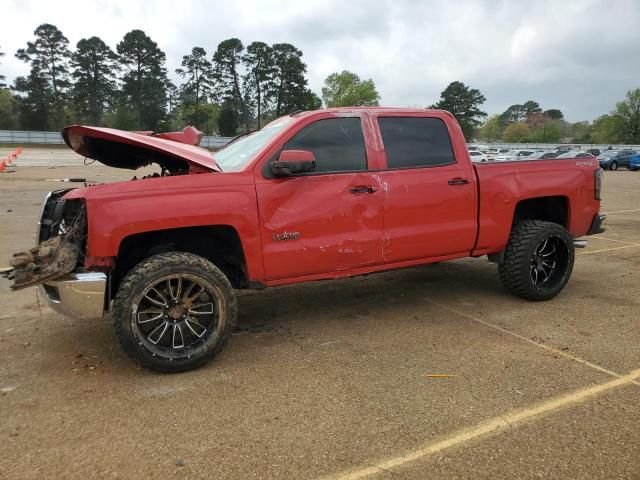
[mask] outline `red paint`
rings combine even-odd
[[[250,280],[275,285],[348,276],[439,261],[498,252],[506,246],[517,202],[525,199],[548,196],[564,196],[569,206],[568,230],[574,238],[585,235],[601,203],[594,198],[594,173],[599,167],[596,161],[577,164],[575,159],[472,164],[460,129],[452,115],[444,111],[370,108],[343,108],[300,113],[240,172],[222,174],[200,149],[161,139],[107,129],[92,129],[91,133],[179,156],[206,174],[174,176],[96,186],[70,191],[65,198],[84,198],[87,206],[89,227],[87,267],[105,266],[117,255],[120,244],[126,236],[149,231],[202,225],[228,225],[236,230],[241,240]],[[318,120],[338,116],[361,117],[369,171],[347,173],[310,175],[267,179],[262,173],[268,163],[277,158],[287,140],[305,126]],[[444,121],[451,137],[456,164],[440,167],[387,170],[384,147],[376,120],[378,115],[436,117]],[[82,135],[90,132],[84,127],[74,127],[76,150],[82,153]],[[352,193],[351,189],[364,187],[370,189],[364,193]],[[451,185],[448,180],[460,180],[468,182]]]

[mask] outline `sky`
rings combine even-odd
[[[127,31],[143,29],[167,53],[167,67],[173,80],[178,79],[174,71],[193,46],[202,46],[211,56],[220,41],[235,36],[246,45],[255,40],[270,43],[291,42],[303,52],[311,89],[319,95],[325,78],[331,73],[348,69],[364,79],[373,79],[381,96],[382,106],[423,107],[436,103],[441,92],[450,82],[458,80],[481,91],[487,99],[482,108],[489,114],[500,113],[513,104],[535,99],[543,109],[560,108],[569,121],[591,120],[612,110],[630,89],[640,88],[640,0],[312,0],[226,1],[182,0],[172,1],[104,0],[56,1],[0,0],[0,48],[6,55],[0,59],[0,71],[11,83],[16,76],[28,74],[28,66],[14,57],[15,51],[33,39],[33,31],[40,23],[52,23],[62,30],[73,48],[81,38],[97,35],[114,48]]]

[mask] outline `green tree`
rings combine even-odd
[[[184,106],[190,106],[193,107],[185,111],[191,111],[190,117],[188,121],[198,128],[202,130],[204,122],[200,114],[200,106],[207,102],[212,93],[213,83],[213,67],[211,62],[207,59],[205,50],[200,47],[194,47],[190,55],[183,56],[181,68],[175,70],[182,78],[186,78],[186,82],[182,86],[182,102]]]
[[[525,116],[533,113],[540,113],[543,111],[542,110],[537,102],[530,100],[529,100],[522,105],[525,112]]]
[[[65,115],[64,111],[67,98],[67,92],[70,86],[69,75],[69,62],[71,54],[68,48],[69,41],[56,26],[49,24],[41,24],[34,32],[35,38],[33,42],[27,42],[27,48],[19,49],[16,54],[17,58],[31,64],[31,71],[29,77],[20,82],[16,82],[16,90],[23,91],[28,96],[35,97],[33,101],[42,105],[47,105],[47,110],[52,110],[54,128],[61,129],[65,122]]]
[[[224,103],[228,103],[230,108],[234,108],[236,113],[236,118],[241,118],[247,131],[250,129],[249,109],[246,103],[247,97],[243,89],[240,71],[244,47],[241,41],[236,38],[231,38],[220,42],[213,56],[214,72],[214,77],[216,81],[216,89],[218,93],[218,100]]]
[[[445,88],[441,93],[439,102],[430,107],[449,111],[455,116],[461,127],[465,137],[468,141],[472,138],[474,129],[481,123],[480,119],[487,116],[486,112],[481,111],[479,107],[484,103],[486,99],[479,90],[470,88],[463,83],[458,81],[454,81]]]
[[[557,109],[550,109],[543,112],[546,117],[553,120],[561,120],[565,117],[564,116],[561,110]]]
[[[559,127],[556,122],[547,120],[543,122],[530,134],[528,140],[532,142],[539,143],[553,143],[558,142],[561,138],[561,132]]]
[[[257,108],[257,128],[260,129],[261,125],[261,120],[265,105],[269,101],[269,97],[267,93],[276,71],[274,61],[273,48],[263,42],[259,42],[255,41],[248,45],[242,60],[247,70],[244,80],[248,94],[252,97],[253,101]]]
[[[220,105],[213,103],[203,103],[198,107],[199,111],[198,115],[199,119],[199,124],[197,128],[205,133],[205,135],[213,135],[217,132],[219,127],[218,125],[221,109]],[[184,128],[184,126],[191,123],[191,119],[193,119],[195,106],[194,104],[181,104],[175,112],[175,119],[171,125],[176,125],[171,129],[178,130]]]
[[[526,111],[524,105],[520,104],[514,104],[507,108],[500,116],[501,125],[503,128],[513,123],[522,122],[526,121]]]
[[[179,90],[177,86],[172,82],[168,80],[166,85],[167,99],[167,104],[168,112],[169,116],[172,116],[179,105]]]
[[[53,102],[52,97],[52,92],[46,78],[41,74],[37,67],[33,67],[27,77],[20,76],[16,78],[13,89],[23,94],[16,98],[18,105],[21,128],[32,130],[48,130],[55,127],[56,123],[53,121],[54,113],[52,106]]]
[[[340,73],[333,73],[326,78],[322,90],[322,96],[324,103],[327,107],[360,106],[375,106],[379,105],[380,96],[376,89],[375,84],[372,79],[361,80],[359,76],[352,72],[345,70]]]
[[[611,115],[602,115],[593,122],[591,129],[591,140],[595,143],[605,144],[606,143],[618,143],[622,141],[621,133],[622,129],[621,121],[618,117]]]
[[[316,94],[307,88],[306,88],[300,97],[300,101],[299,105],[301,110],[317,110],[322,108],[322,101],[320,97]]]
[[[4,129],[11,130],[20,128],[19,107],[18,103],[12,94],[9,89],[0,88],[0,129]]]
[[[143,129],[157,130],[165,119],[167,98],[166,90],[168,82],[164,65],[166,57],[155,42],[141,30],[133,30],[124,35],[123,39],[117,46],[120,64],[125,72],[122,78],[122,84],[120,109],[131,109],[136,128]]]
[[[483,140],[489,142],[498,140],[502,138],[502,130],[500,122],[500,114],[495,114],[488,118],[483,124],[478,131],[478,137]]]
[[[269,95],[274,106],[274,113],[276,117],[299,110],[310,110],[319,108],[317,96],[309,90],[306,75],[306,65],[302,59],[302,52],[291,44],[286,43],[272,44],[275,72],[269,87]]]
[[[526,123],[518,122],[509,125],[505,128],[503,136],[503,141],[510,143],[519,143],[527,141],[530,133],[529,129]]]
[[[226,102],[221,109],[218,121],[218,127],[220,136],[232,137],[237,135],[238,123],[237,112],[233,105],[229,102]]]
[[[112,106],[116,90],[116,64],[117,56],[100,38],[95,36],[88,39],[81,39],[71,57],[71,64],[74,69],[72,73],[75,82],[72,88],[72,95],[75,107],[81,120],[88,121],[94,125],[100,125],[104,112]]]
[[[621,130],[621,137],[624,142],[635,144],[640,142],[640,88],[634,90],[628,91],[624,100],[617,103],[613,114],[618,120]]]

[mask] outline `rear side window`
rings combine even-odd
[[[437,118],[401,117],[379,117],[378,121],[387,157],[388,168],[432,167],[454,164],[455,160],[449,134],[443,121]]]
[[[313,152],[316,164],[315,172],[332,172],[366,170],[367,165],[364,141],[360,118],[331,118],[317,121],[303,128],[285,145],[285,149],[306,150]]]

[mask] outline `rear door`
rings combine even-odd
[[[383,211],[379,173],[368,169],[367,154],[360,117],[333,117],[319,119],[301,127],[280,149],[312,151],[315,157],[316,168],[314,172],[286,178],[275,178],[269,174],[268,162],[256,179],[256,185],[261,225],[265,272],[268,280],[273,280],[347,270],[382,262]]]
[[[384,193],[384,234],[385,238],[384,261],[391,262],[465,254],[469,254],[474,245],[476,236],[477,206],[475,176],[469,158],[458,158],[468,154],[460,147],[455,154],[451,140],[451,133],[442,118],[404,115],[385,116],[381,113],[377,120],[386,158],[386,169],[381,173]],[[458,130],[460,143],[464,146],[464,139]]]

